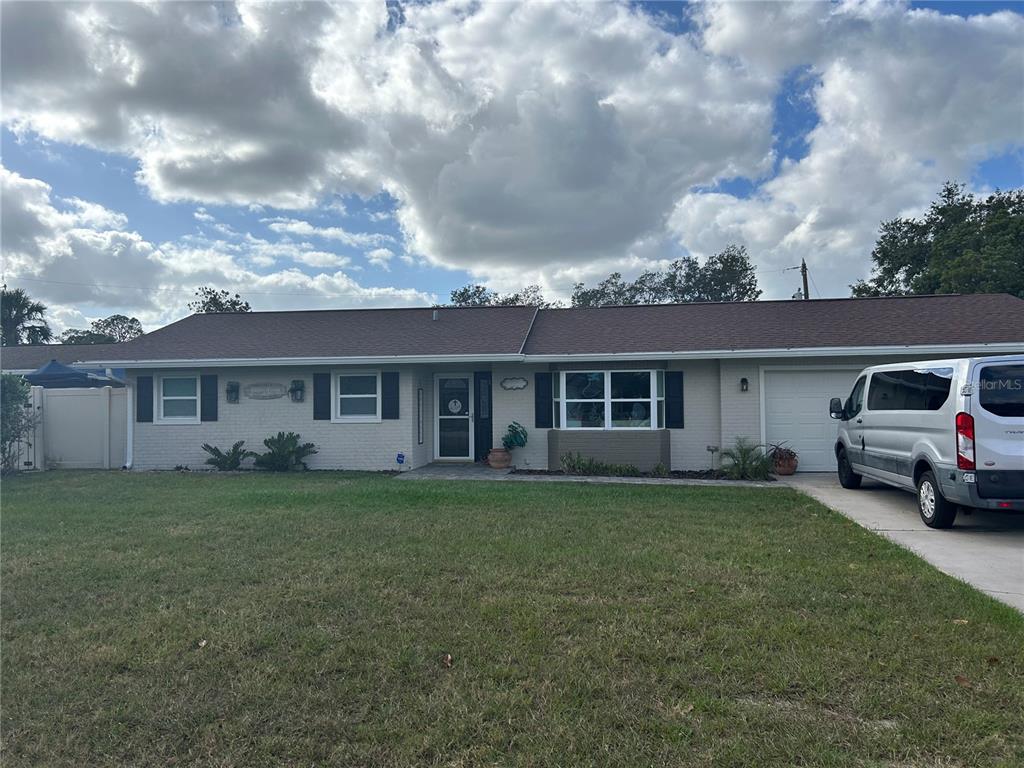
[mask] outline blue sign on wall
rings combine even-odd
[[[402,465],[405,463],[405,457],[404,453],[397,453],[396,456],[396,460],[397,464]]]

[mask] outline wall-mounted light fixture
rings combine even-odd
[[[749,383],[747,377],[740,378],[740,392],[747,392],[749,389]]]
[[[240,383],[236,381],[228,381],[226,387],[225,393],[227,403],[236,404],[239,402],[240,388]]]
[[[304,401],[304,380],[292,380],[291,385],[288,391],[293,402],[300,403]]]

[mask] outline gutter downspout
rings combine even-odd
[[[125,382],[126,396],[125,395],[126,406],[126,439],[125,462],[121,469],[125,470],[131,470],[133,465],[134,414],[133,413],[133,401],[134,391],[130,379]]]

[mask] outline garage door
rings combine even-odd
[[[836,422],[829,417],[828,410],[829,399],[835,395],[845,400],[860,369],[804,369],[800,370],[765,370],[764,375],[764,412],[765,440],[768,444],[785,442],[799,453],[799,471],[831,471],[835,469],[834,447],[836,435]]]

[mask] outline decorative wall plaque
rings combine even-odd
[[[245,396],[249,399],[258,400],[263,400],[278,399],[284,397],[288,390],[284,384],[276,382],[252,383],[244,387]]]
[[[500,385],[502,389],[508,391],[525,389],[527,387],[528,383],[527,379],[522,377],[508,377],[501,380]]]

